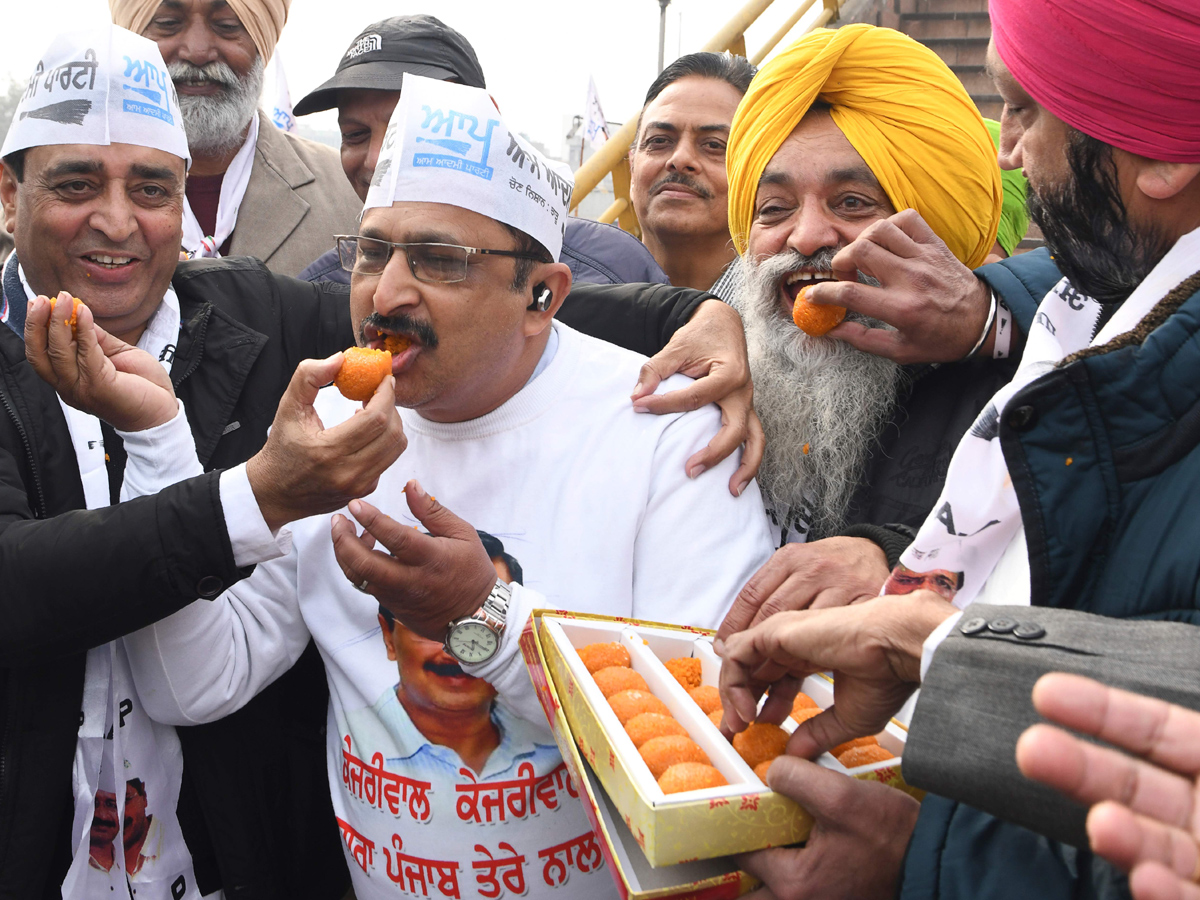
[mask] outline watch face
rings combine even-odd
[[[484,623],[477,621],[471,621],[457,624],[448,636],[447,644],[452,654],[464,664],[480,664],[490,659],[497,652],[499,644],[498,636]]]

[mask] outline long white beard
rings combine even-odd
[[[891,412],[903,374],[900,364],[863,352],[839,340],[809,337],[784,316],[779,297],[779,279],[805,262],[805,258],[791,250],[755,264],[745,256],[737,261],[741,283],[734,304],[744,319],[754,391],[754,404],[766,434],[766,449],[757,479],[767,504],[782,514],[807,506],[811,514],[809,540],[830,536],[842,530],[851,499],[862,481],[867,458]],[[876,328],[884,324],[862,317],[857,319]]]
[[[231,67],[218,60],[199,67],[185,62],[173,62],[168,67],[174,81],[184,81],[202,76],[221,85],[224,90],[211,96],[200,96],[179,94],[178,98],[190,149],[195,154],[216,155],[232,150],[240,145],[247,127],[258,108],[264,77],[264,64],[259,55],[244,80],[238,77]]]

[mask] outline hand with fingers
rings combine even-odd
[[[346,577],[357,587],[373,596],[410,630],[430,640],[444,641],[449,622],[474,613],[482,606],[497,580],[496,571],[474,527],[441,505],[414,480],[404,487],[409,508],[428,533],[404,526],[364,501],[353,501],[348,509],[364,530],[360,535],[351,521],[342,515],[333,516],[332,533],[335,556]],[[374,549],[377,542],[383,549]]]
[[[382,473],[397,460],[408,444],[395,406],[394,379],[389,373],[369,400],[347,420],[326,430],[313,405],[322,386],[329,383],[342,365],[341,352],[323,360],[304,360],[297,368],[278,407],[266,444],[246,465],[247,476],[264,519],[272,530],[307,516],[335,511],[354,499],[373,492]]]
[[[1088,806],[1087,830],[1092,850],[1129,874],[1131,891],[1137,900],[1200,900],[1200,768],[1200,713],[1154,698],[1112,688],[1082,676],[1056,673],[1043,676],[1033,689],[1033,705],[1045,719],[1130,752],[1133,756],[1085,741],[1049,725],[1034,725],[1020,737],[1015,751],[1018,764],[1025,776],[1053,787],[1075,801]]]
[[[814,284],[807,297],[814,304],[840,306],[891,325],[895,331],[868,327],[860,322],[844,321],[826,335],[846,342],[863,351],[905,364],[957,361],[966,357],[975,346],[988,319],[990,310],[990,290],[968,267],[961,263],[914,209],[907,209],[871,225],[833,258],[833,274],[839,281]],[[859,282],[859,273],[878,280],[879,287]],[[989,336],[979,352],[989,354],[995,338]]]
[[[738,867],[761,880],[765,886],[746,896],[745,900],[863,900],[895,897],[897,882],[910,837],[915,827],[921,804],[908,794],[877,782],[856,779],[787,754],[776,759],[768,770],[767,781],[770,788],[793,799],[814,817],[813,829],[804,847],[771,849],[738,856]]]
[[[719,687],[725,712],[722,728],[735,734],[757,719],[780,723],[788,714],[802,678],[819,671],[834,671],[834,705],[797,726],[788,744],[787,753],[811,759],[846,740],[879,732],[919,685],[923,641],[956,609],[931,590],[909,594],[884,596],[849,606],[778,613],[746,631],[732,634],[724,643]],[[771,691],[759,715],[756,704],[769,687]]]
[[[780,548],[740,591],[717,633],[718,647],[733,634],[749,629],[780,612],[848,605],[877,597],[889,574],[886,556],[880,546],[865,538],[834,537],[809,543],[788,544]]]
[[[127,432],[140,431],[166,423],[175,417],[179,409],[169,376],[161,363],[149,354],[111,335],[95,324],[91,311],[84,303],[76,309],[69,293],[61,291],[53,308],[46,296],[38,296],[28,306],[24,335],[26,358],[40,377],[54,388],[66,404],[108,422],[115,429]]]
[[[745,445],[740,465],[730,480],[729,489],[737,497],[755,476],[762,458],[765,442],[761,425],[753,408],[753,394],[744,332],[740,316],[724,302],[713,299],[702,302],[688,323],[676,333],[665,348],[646,362],[641,371],[632,398],[636,411],[663,414],[694,410],[710,403],[717,403],[722,413],[722,427],[706,448],[693,455],[686,463],[686,472],[693,478],[725,459],[741,445]],[[678,372],[697,379],[690,387],[659,395],[653,393],[662,380]]]

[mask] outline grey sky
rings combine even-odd
[[[659,8],[657,0],[443,0],[433,4],[391,0],[294,0],[280,46],[293,102],[329,77],[354,36],[373,21],[400,14],[431,12],[464,34],[477,50],[491,91],[510,123],[558,153],[563,145],[562,117],[583,113],[589,75],[594,77],[606,117],[618,123],[635,112],[656,72]],[[56,31],[108,21],[106,0],[51,0],[45,3],[11,3],[0,38],[0,73],[25,80]],[[743,0],[673,0],[667,12],[666,59],[697,49],[746,2]],[[800,0],[777,0],[747,33],[748,50],[753,54],[797,8]],[[317,128],[336,128],[336,114],[329,111],[305,119]],[[819,1],[809,15],[821,10]]]

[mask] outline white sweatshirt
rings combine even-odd
[[[726,488],[737,462],[733,457],[693,480],[685,475],[685,460],[709,441],[720,425],[716,407],[670,416],[636,414],[628,397],[644,358],[556,324],[557,352],[551,343],[539,374],[497,410],[466,423],[435,423],[401,409],[409,446],[367,500],[403,524],[416,525],[401,492],[410,478],[475,527],[498,537],[523,568],[524,586],[515,585],[500,653],[471,673],[494,685],[501,708],[492,713],[503,740],[477,777],[445,746],[414,752],[422,739],[394,698],[398,667],[385,656],[374,599],[353,589],[334,560],[328,515],[295,523],[291,554],[259,566],[252,576],[212,602],[202,601],[126,639],[139,693],[154,719],[178,725],[210,721],[238,709],[294,663],[312,635],[322,653],[331,690],[327,747],[331,790],[359,900],[400,895],[496,897],[489,859],[513,859],[499,896],[524,881],[531,897],[557,895],[568,880],[570,897],[612,897],[614,887],[587,838],[591,827],[558,771],[560,759],[518,650],[518,636],[534,607],[550,607],[716,628],[741,586],[767,559],[773,547],[760,495],[753,484],[737,499]],[[327,388],[316,403],[326,427],[347,419],[359,406]],[[506,785],[505,815],[484,803],[470,809],[476,781]],[[663,383],[663,392],[687,384],[680,375]]]

